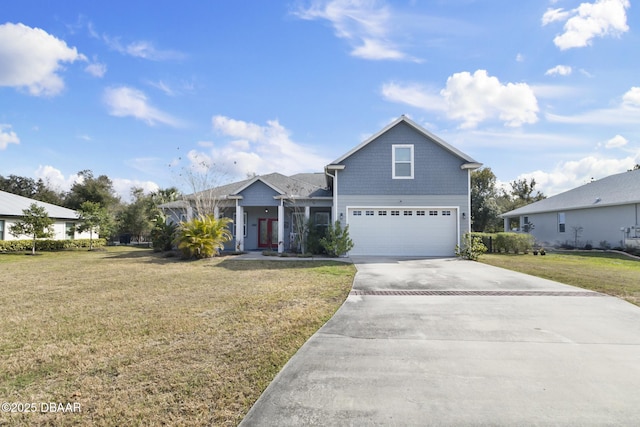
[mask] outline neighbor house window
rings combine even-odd
[[[0,240],[4,240],[4,230],[5,222],[4,220],[0,220]]]
[[[65,232],[66,238],[72,240],[74,239],[75,225],[75,224],[71,222],[67,222],[66,224],[65,222]]]
[[[560,233],[564,233],[565,231],[565,213],[561,212],[563,213],[558,213],[558,230]]]
[[[414,179],[414,145],[393,145],[392,156],[393,179]]]

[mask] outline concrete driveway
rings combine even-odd
[[[446,425],[599,425],[638,425],[640,421],[640,308],[615,298],[473,262],[453,259],[354,258],[358,271],[351,294],[332,319],[307,342],[276,377],[247,415],[241,425],[248,426],[355,425],[403,426]]]

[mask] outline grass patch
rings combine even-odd
[[[640,261],[620,254],[603,252],[583,251],[551,253],[547,252],[546,256],[500,254],[485,254],[480,258],[480,262],[516,271],[603,293],[624,299],[636,305],[640,305]]]
[[[81,403],[82,412],[78,414],[46,413],[15,414],[0,413],[0,425],[236,425],[285,363],[297,350],[341,305],[350,290],[355,270],[352,265],[336,262],[302,261],[291,263],[272,261],[241,261],[228,258],[188,262],[155,254],[150,250],[118,247],[102,252],[83,251],[47,253],[37,257],[0,254],[0,397],[7,402],[44,402]]]

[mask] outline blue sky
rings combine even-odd
[[[109,176],[125,199],[131,185],[151,190],[175,185],[188,192],[183,172],[194,164],[215,163],[214,181],[221,183],[254,173],[322,171],[324,165],[345,153],[403,113],[494,171],[500,183],[534,177],[539,190],[551,195],[640,164],[640,10],[628,0],[573,1],[569,0],[308,1],[146,1],[25,0],[3,3],[0,18],[0,173],[42,178],[58,189],[67,190],[84,168]]]

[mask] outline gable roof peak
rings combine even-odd
[[[417,132],[430,139],[448,151],[459,157],[470,165],[469,169],[475,169],[481,166],[481,163],[479,163],[469,156],[449,144],[434,134],[425,129],[409,118],[404,113],[402,115],[390,123],[381,130],[374,134],[357,146],[345,154],[341,157],[330,163],[330,165],[335,165],[340,163],[372,142],[393,128],[401,123],[405,123],[415,129]]]

